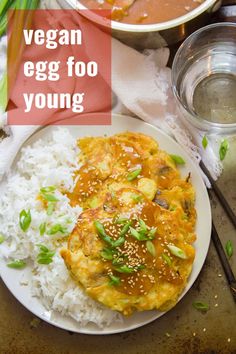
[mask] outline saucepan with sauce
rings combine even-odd
[[[222,0],[79,0],[60,0],[60,2],[68,5],[79,10],[88,9],[111,9],[111,15],[113,35],[125,43],[138,49],[147,48],[156,48],[173,44],[181,41],[197,29],[206,24],[209,20],[212,13],[218,9],[221,4]],[[91,20],[98,22],[95,17]]]

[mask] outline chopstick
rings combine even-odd
[[[213,222],[212,223],[212,238],[219,257],[221,261],[222,266],[228,282],[230,289],[232,295],[235,302],[236,302],[236,280],[228,260],[225,254],[223,247],[216,229]]]
[[[227,258],[223,247],[217,231],[213,222],[212,223],[212,239],[216,249],[222,265],[225,274],[228,282],[231,293],[235,302],[236,302],[236,280],[234,274],[232,270],[229,262]],[[232,209],[219,188],[212,177],[210,173],[203,162],[201,160],[200,165],[201,168],[208,178],[211,184],[213,190],[218,199],[228,216],[235,228],[236,228],[236,216]]]
[[[210,173],[203,162],[201,160],[200,165],[200,166],[203,171],[208,178],[212,186],[212,188],[217,197],[224,209],[228,216],[235,228],[236,228],[236,216],[232,209],[227,201],[219,188],[215,182],[210,174]]]

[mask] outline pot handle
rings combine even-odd
[[[210,10],[210,13],[216,13],[214,12],[218,11],[222,4],[222,0],[220,0],[216,1],[216,2]]]

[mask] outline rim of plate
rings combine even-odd
[[[193,269],[189,277],[186,287],[178,299],[177,303],[173,308],[177,305],[180,300],[185,296],[192,286],[200,273],[205,261],[209,248],[211,237],[211,221],[212,219],[210,203],[206,187],[200,173],[200,168],[196,166],[189,156],[181,146],[167,134],[151,124],[143,121],[138,118],[131,117],[126,115],[112,114],[112,125],[100,126],[98,127],[113,127],[115,123],[116,125],[118,120],[122,121],[123,128],[115,127],[115,131],[111,134],[116,134],[116,133],[131,129],[126,127],[127,122],[134,124],[134,130],[138,132],[143,132],[139,129],[135,130],[135,124],[139,123],[142,127],[147,127],[153,131],[154,136],[156,132],[156,137],[152,136],[159,143],[158,135],[162,136],[166,141],[172,145],[173,149],[177,146],[177,150],[181,150],[183,155],[191,169],[197,179],[197,181],[200,185],[201,190],[205,197],[204,212],[205,219],[204,217],[207,238],[206,240],[205,247],[201,253],[202,256],[195,275],[193,277]],[[126,332],[142,327],[156,320],[172,309],[162,312],[157,310],[149,311],[145,311],[142,313],[150,313],[150,318],[136,323],[127,328],[126,328],[124,323],[124,328],[116,328],[106,327],[99,329],[99,327],[95,325],[98,329],[89,329],[87,325],[77,329],[75,328],[46,317],[44,313],[49,312],[45,309],[43,314],[31,307],[29,303],[25,300],[19,299],[18,293],[17,293],[12,290],[11,281],[6,277],[4,277],[4,269],[0,268],[0,275],[5,285],[14,297],[29,311],[33,314],[49,324],[64,330],[87,335],[108,335]],[[34,143],[37,139],[37,135],[41,135],[44,130],[48,134],[51,129],[60,127],[60,125],[52,126],[41,127],[26,140],[19,149],[16,157],[13,163],[13,167],[18,160],[18,156],[23,146]],[[92,125],[89,126],[77,126],[82,130],[87,127],[91,130]],[[69,322],[77,322],[69,317]],[[63,124],[63,128],[68,128],[73,126],[67,126]],[[38,298],[37,300],[42,308],[43,306]],[[198,237],[194,244],[196,250],[196,243],[199,238]],[[196,257],[192,266],[196,265]],[[60,315],[66,320],[68,317]],[[31,140],[35,138],[36,135],[36,140],[31,142]],[[196,227],[199,226],[197,220]],[[160,144],[161,149],[166,150],[164,149]],[[95,136],[99,136],[96,133]],[[97,113],[92,113],[93,115]],[[16,271],[12,269],[11,271]]]

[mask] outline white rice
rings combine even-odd
[[[78,321],[79,325],[84,326],[91,321],[101,327],[107,326],[113,322],[120,322],[122,317],[116,312],[112,311],[88,297],[78,285],[71,278],[59,251],[65,242],[62,240],[63,234],[47,235],[40,236],[39,229],[40,224],[46,222],[48,227],[56,224],[60,224],[66,227],[69,234],[75,226],[77,218],[81,211],[80,207],[70,207],[68,198],[57,190],[54,195],[60,200],[56,203],[56,208],[52,215],[48,216],[37,197],[42,186],[51,186],[62,187],[69,191],[73,191],[73,172],[78,169],[77,158],[79,152],[75,140],[66,128],[56,128],[48,138],[38,140],[34,145],[23,148],[16,167],[9,176],[0,197],[0,233],[5,237],[5,241],[0,246],[0,253],[6,262],[17,259],[26,259],[28,263],[32,261],[32,273],[31,288],[32,296],[38,297],[47,310],[59,312],[63,315],[67,315]],[[56,249],[56,253],[51,264],[47,265],[41,265],[36,262],[39,251],[38,243],[46,245],[51,251]],[[22,209],[31,210],[32,221],[28,230],[24,233],[19,226],[19,214]]]

